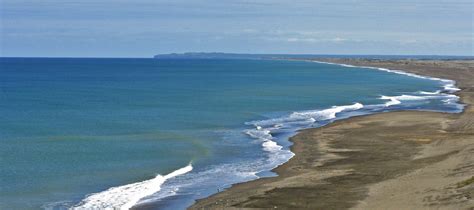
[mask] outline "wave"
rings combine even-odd
[[[84,199],[77,205],[71,208],[75,210],[90,209],[128,209],[135,205],[138,201],[145,197],[149,196],[159,191],[160,191],[162,184],[169,179],[192,171],[193,168],[191,164],[187,166],[179,169],[171,173],[164,176],[158,175],[152,179],[130,184],[111,188],[102,192],[89,195]]]
[[[447,83],[449,84],[446,84],[443,86],[445,90],[451,93],[452,93],[462,90],[460,89],[455,86],[455,82],[451,80],[444,80],[449,82]]]
[[[389,96],[381,96],[380,99],[385,100],[389,100],[389,101],[385,103],[385,107],[393,106],[394,105],[398,105],[402,103],[402,101],[409,101],[426,100],[439,99],[446,104],[451,104],[454,102],[458,102],[459,98],[458,96],[450,94],[445,94],[440,91],[430,92],[419,91],[418,93],[423,94],[423,95],[411,95]]]
[[[441,91],[439,90],[432,92],[423,91],[419,91],[417,92],[418,94],[429,95],[436,95],[441,93]]]
[[[361,109],[364,107],[361,103],[353,103],[355,104],[342,106],[334,106],[330,108],[321,110],[311,110],[298,112],[294,112],[284,117],[265,120],[247,122],[246,124],[254,126],[254,128],[245,130],[245,133],[252,138],[262,141],[263,150],[270,153],[270,159],[278,159],[283,163],[295,155],[290,150],[283,150],[283,146],[279,145],[275,140],[275,137],[271,134],[277,133],[283,130],[287,132],[295,132],[300,129],[308,127],[316,123],[314,122],[335,119],[337,114],[346,111],[353,111]],[[282,151],[286,151],[286,155],[283,162],[281,160]],[[275,168],[282,163],[274,166]]]
[[[332,119],[336,118],[336,114],[345,111],[351,111],[360,109],[364,107],[361,103],[356,103],[352,105],[338,106],[334,106],[331,108],[318,111],[314,111],[296,112],[291,115],[292,116],[311,117],[311,119],[326,120]]]
[[[419,96],[409,95],[402,95],[398,96],[381,96],[380,99],[385,100],[389,100],[389,102],[386,102],[385,105],[387,107],[400,104],[404,101],[422,100],[428,99],[428,97]]]
[[[256,130],[261,130],[259,131],[264,132],[267,137],[270,134],[266,131],[277,129],[280,128],[285,124],[303,124],[312,123],[316,121],[328,120],[336,118],[336,114],[345,111],[357,110],[365,107],[360,103],[355,103],[351,105],[338,106],[334,106],[330,108],[321,110],[310,110],[304,111],[294,112],[288,116],[279,118],[275,118],[266,120],[252,121],[244,124],[250,125],[254,125],[256,128]],[[262,130],[263,126],[268,128],[266,130]],[[267,127],[271,125],[273,127]]]
[[[401,104],[401,101],[396,98],[397,97],[381,96],[380,99],[385,100],[390,100],[390,101],[385,103],[386,108],[387,107],[395,105]]]

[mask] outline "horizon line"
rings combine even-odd
[[[1,56],[0,54],[0,58],[96,58],[109,59],[120,58],[127,59],[125,58],[136,59],[149,59],[147,58],[154,59],[154,56],[159,55],[181,54],[190,53],[200,53],[204,54],[208,53],[229,54],[252,55],[279,55],[302,56],[397,56],[406,57],[415,56],[438,57],[470,57],[474,58],[474,54],[472,55],[457,55],[449,54],[445,55],[439,54],[318,54],[304,53],[300,54],[296,53],[250,53],[228,52],[218,52],[209,51],[205,52],[180,52],[160,53],[152,55],[148,57],[134,56],[117,56],[113,57],[101,56],[94,57],[96,56]]]

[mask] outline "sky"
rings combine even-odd
[[[473,0],[276,0],[101,0],[0,0],[0,56],[17,57],[151,57],[155,54],[189,52],[277,53],[290,54],[358,54],[421,55],[474,55],[474,39]]]

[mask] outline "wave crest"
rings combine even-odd
[[[71,208],[75,210],[98,209],[129,209],[133,206],[140,200],[145,197],[149,196],[161,190],[161,185],[167,180],[174,177],[190,172],[193,168],[191,164],[187,166],[179,169],[171,173],[164,176],[158,174],[155,178],[139,182],[121,186],[117,187],[113,187],[105,191],[89,195],[84,199],[77,205]]]

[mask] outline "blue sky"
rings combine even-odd
[[[473,13],[474,4],[472,0],[306,0],[202,0],[198,1],[188,0],[1,0],[1,56],[98,57],[149,57],[158,53],[197,51],[209,51],[247,53],[336,54],[425,54],[448,55],[473,55]]]

